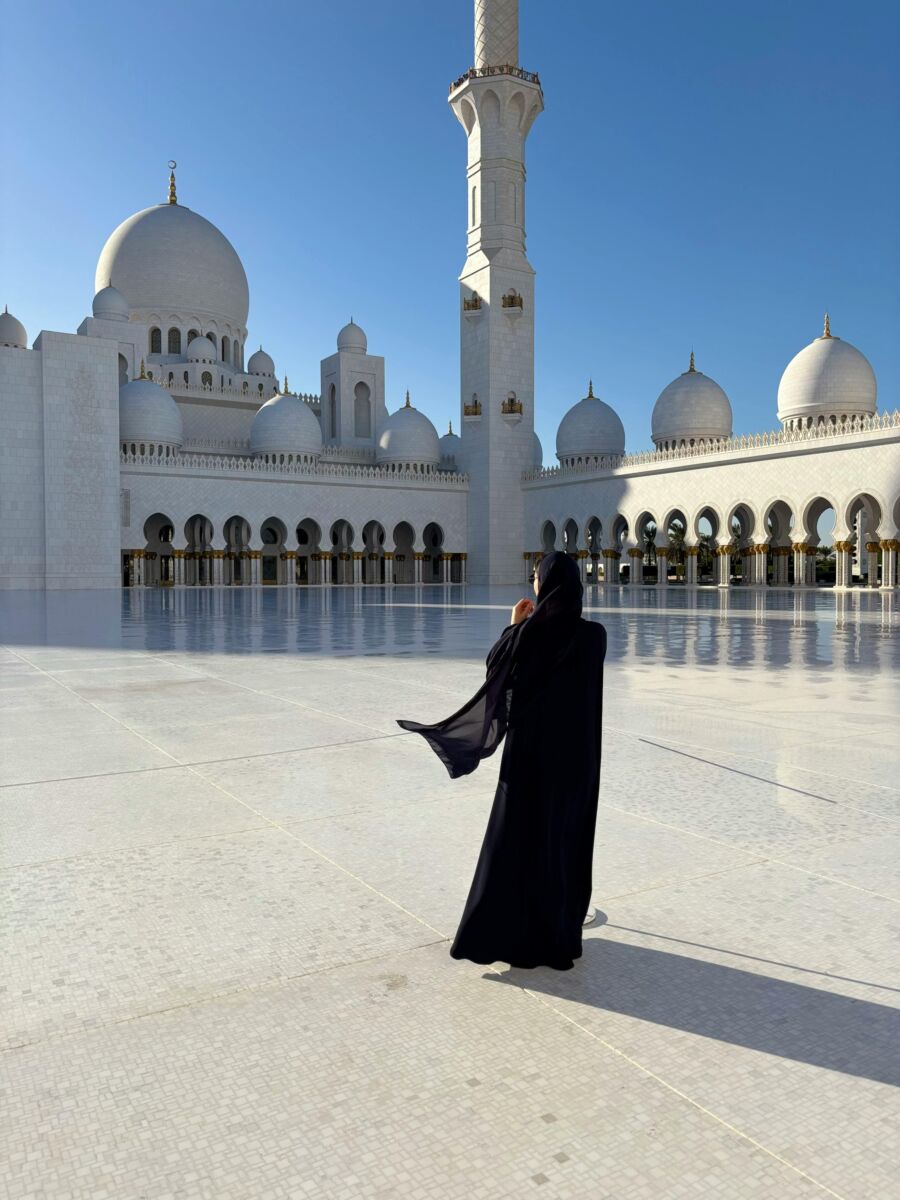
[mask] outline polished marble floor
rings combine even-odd
[[[686,1200],[714,1198],[885,1200],[900,1195],[900,749],[900,593],[619,591],[590,595],[587,614],[609,629],[594,901],[601,912],[573,972],[528,971],[455,962],[448,954],[480,846],[500,757],[454,783],[421,740],[398,730],[394,718],[436,719],[449,713],[481,683],[485,651],[504,625],[517,590],[401,588],[0,594],[0,1036],[5,1118],[1,1200],[283,1200],[520,1200]]]

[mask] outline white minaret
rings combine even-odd
[[[521,476],[534,462],[534,272],[525,255],[525,181],[524,144],[531,126],[544,105],[539,77],[518,67],[518,0],[475,0],[475,66],[451,86],[449,102],[468,137],[467,198],[468,227],[467,256],[460,278],[461,366],[461,444],[459,460],[470,477],[467,578],[476,584],[514,584],[522,579],[522,554],[536,539],[524,530]]]

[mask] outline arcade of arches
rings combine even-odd
[[[523,552],[526,579],[541,555],[555,549],[567,552],[578,561],[585,585],[734,586],[813,588],[817,586],[897,588],[900,584],[897,565],[900,558],[900,497],[889,507],[868,493],[860,493],[846,503],[836,505],[823,496],[796,510],[785,500],[773,500],[760,515],[750,504],[738,503],[724,514],[707,505],[689,518],[682,509],[672,508],[660,515],[645,510],[630,522],[621,512],[605,520],[593,516],[582,522],[569,518],[559,522],[546,518],[538,529],[539,549]]]
[[[145,545],[121,552],[124,586],[369,585],[465,583],[467,554],[447,549],[443,529],[434,522],[425,525],[419,537],[412,524],[403,520],[388,530],[377,520],[369,520],[359,531],[343,518],[324,528],[310,517],[291,525],[276,517],[267,518],[255,530],[242,515],[230,516],[218,531],[206,515],[194,514],[181,526],[167,514],[159,512],[148,517],[143,526]]]

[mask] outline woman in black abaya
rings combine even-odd
[[[431,725],[399,720],[400,726],[423,736],[454,777],[472,772],[506,737],[492,810],[464,912],[449,954],[483,964],[501,961],[516,967],[570,969],[582,952],[582,928],[592,891],[592,857],[600,777],[602,676],[606,645],[606,628],[581,617],[583,591],[575,561],[556,551],[541,558],[535,577],[536,604],[521,599],[512,610],[511,622],[488,653],[486,683],[466,705],[444,721]]]

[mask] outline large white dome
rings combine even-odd
[[[248,319],[249,293],[245,272],[237,253],[224,235],[209,221],[180,204],[166,203],[147,208],[126,219],[109,237],[101,253],[95,273],[96,292],[110,284],[126,296],[132,313],[143,317],[155,312],[164,320],[174,313],[183,318],[212,318],[243,330]]]
[[[623,455],[625,446],[625,433],[621,420],[611,406],[594,396],[591,382],[587,397],[575,404],[564,416],[557,430],[556,449],[557,457],[562,464],[567,465],[578,458]]]
[[[653,410],[651,424],[651,437],[658,448],[670,448],[675,444],[718,440],[731,437],[733,421],[731,404],[725,392],[714,380],[695,369],[692,351],[689,369],[666,386],[658,397]]]
[[[409,465],[413,464],[435,466],[439,464],[441,453],[436,429],[428,418],[411,405],[407,392],[406,404],[388,416],[380,428],[376,445],[376,461],[383,464]]]
[[[119,389],[119,419],[120,441],[124,443],[139,443],[180,447],[183,441],[183,419],[177,404],[163,387],[148,379],[141,377],[125,384]]]
[[[804,426],[815,419],[834,416],[837,420],[875,414],[877,410],[877,387],[874,371],[865,356],[848,342],[831,335],[827,316],[825,332],[793,358],[783,373],[778,390],[778,417],[782,422]]]
[[[533,434],[533,453],[532,468],[538,470],[543,467],[543,448],[539,437],[535,431]]]
[[[201,335],[191,340],[187,348],[187,358],[189,362],[218,362],[218,350],[207,336]]]
[[[254,417],[251,428],[251,453],[255,455],[268,454],[283,454],[319,456],[322,450],[322,436],[319,421],[312,409],[296,395],[289,393],[278,393],[261,406]]]

